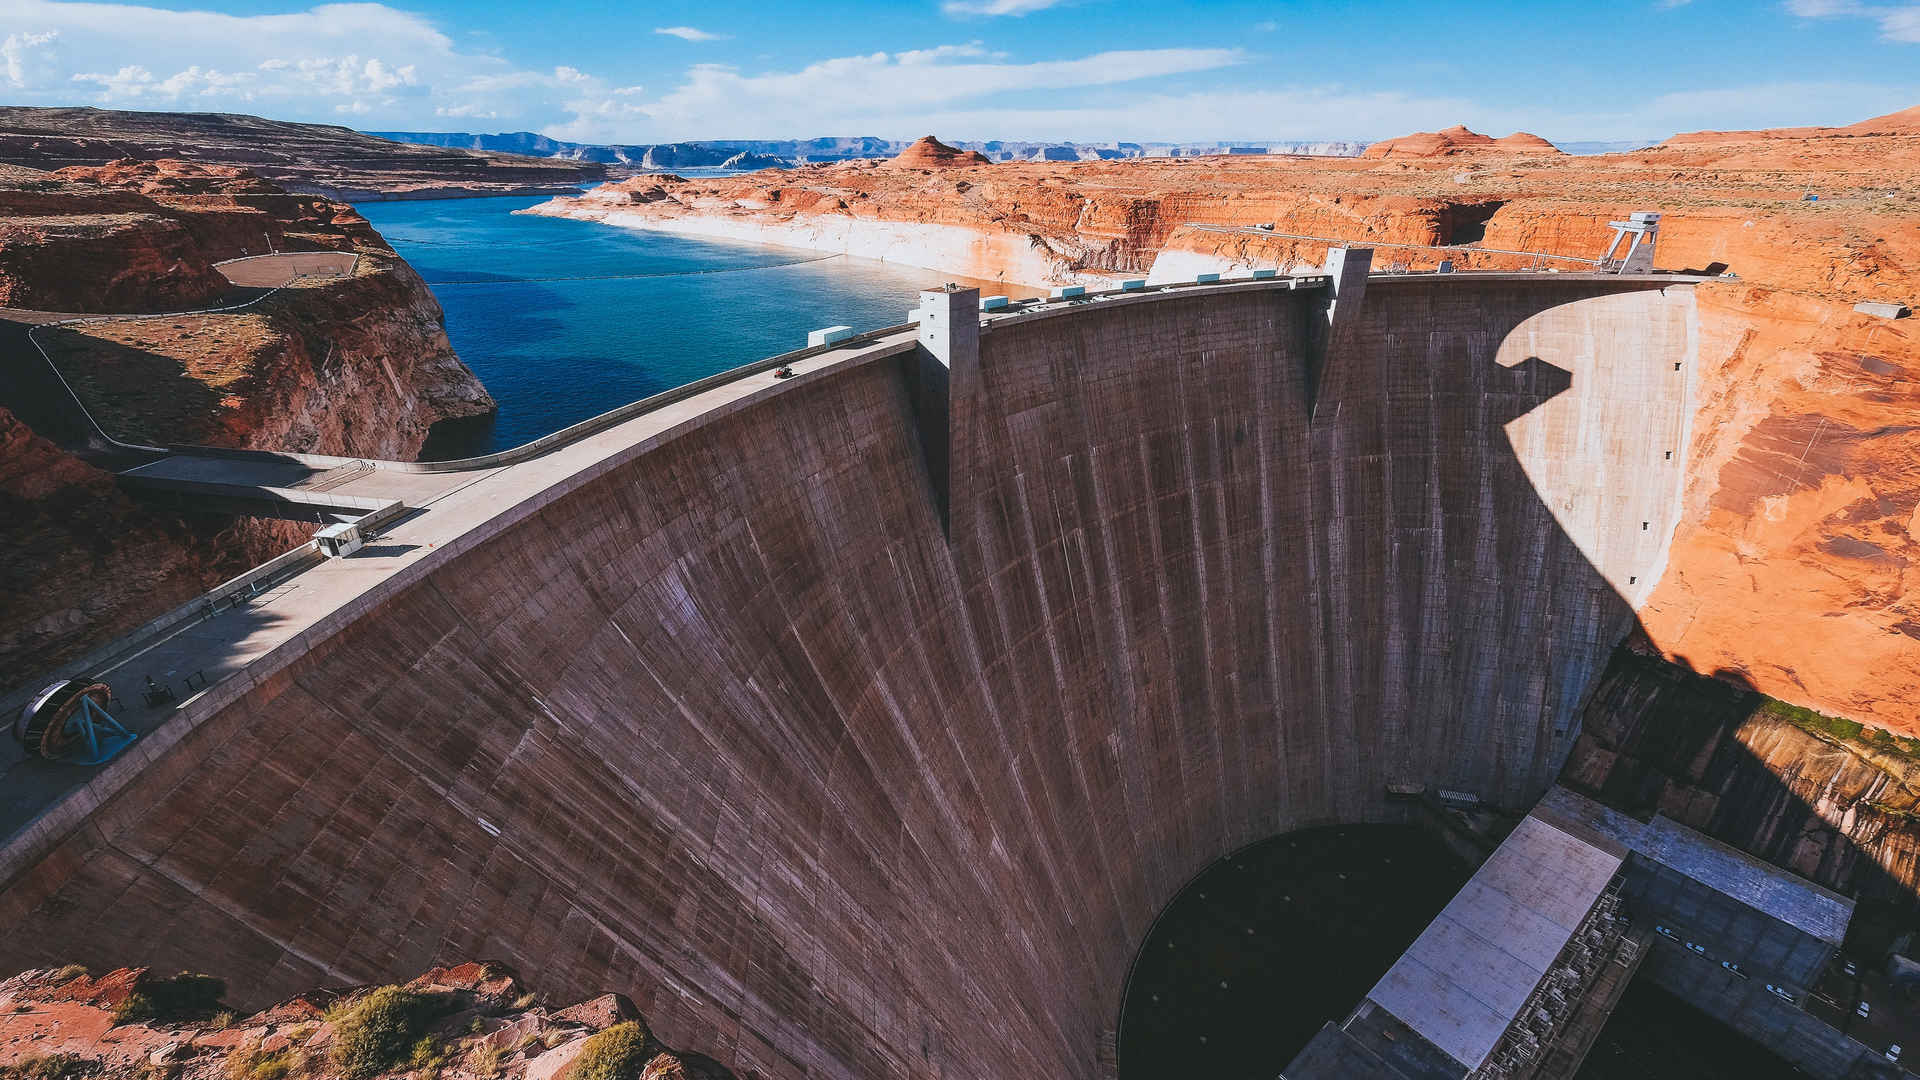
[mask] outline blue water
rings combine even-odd
[[[808,330],[842,324],[865,330],[903,323],[920,290],[952,278],[938,272],[783,248],[700,240],[556,218],[511,215],[510,211],[538,203],[534,197],[368,203],[357,207],[427,281],[444,309],[450,342],[501,405],[493,421],[437,433],[427,456],[446,458],[512,447],[637,399],[752,361],[804,346]]]

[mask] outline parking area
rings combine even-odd
[[[1911,1055],[1920,1054],[1920,998],[1863,962],[1843,956],[1837,956],[1802,1002],[1806,1011],[1912,1071]]]

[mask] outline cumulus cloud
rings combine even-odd
[[[1651,98],[1603,100],[1576,110],[1523,100],[1492,104],[1462,97],[1288,82],[1277,64],[1260,63],[1239,48],[1172,47],[1110,51],[1026,61],[976,40],[827,58],[782,68],[706,62],[672,72],[639,57],[628,68],[522,67],[505,54],[476,50],[423,16],[377,3],[338,3],[277,14],[248,16],[69,0],[0,0],[0,90],[7,103],[245,111],[281,119],[350,123],[367,130],[522,129],[578,141],[640,143],[712,138],[871,134],[905,139],[932,132],[951,138],[1245,140],[1379,138],[1461,122],[1497,134],[1526,129],[1554,138],[1655,139],[1680,130],[1841,122],[1886,112],[1890,105],[1920,99],[1920,76],[1887,77],[1882,84],[1803,82],[1697,90]],[[1807,17],[1872,16],[1889,35],[1920,34],[1920,2],[1789,0],[1789,10]],[[1014,15],[1046,6],[1039,0],[966,0],[981,12]],[[650,72],[646,86],[633,76],[645,64]]]
[[[1785,7],[1792,14],[1807,18],[1842,17],[1869,18],[1878,22],[1882,39],[1893,42],[1908,43],[1920,43],[1920,3],[1885,5],[1864,3],[1859,0],[1786,0]]]
[[[53,80],[56,67],[56,51],[59,33],[51,30],[37,33],[10,32],[0,44],[0,75],[4,75],[6,86],[16,89],[26,89]]]
[[[1074,59],[1015,63],[990,56],[980,45],[968,44],[892,53],[883,52],[824,60],[791,72],[745,73],[723,64],[694,65],[681,85],[639,108],[662,129],[688,134],[737,127],[741,117],[754,116],[763,131],[912,129],[923,125],[911,117],[996,95],[1101,87],[1229,67],[1245,59],[1239,50],[1182,48],[1104,52]]]
[[[689,42],[706,42],[729,39],[732,35],[712,32],[689,26],[675,26],[673,27],[658,27],[653,30],[653,34],[676,37]]]

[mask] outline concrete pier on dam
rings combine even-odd
[[[765,1077],[1096,1077],[1132,956],[1156,914],[1204,865],[1246,844],[1303,825],[1400,819],[1387,785],[1424,783],[1524,809],[1548,788],[1575,735],[1577,707],[1664,566],[1684,476],[1695,340],[1691,278],[1485,273],[1336,279],[1337,297],[1280,278],[1119,295],[979,317],[970,292],[926,293],[919,324],[796,361],[793,379],[746,374],[529,458],[455,475],[368,551],[305,571],[280,600],[220,615],[191,646],[229,661],[120,759],[18,822],[0,852],[0,968],[67,962],[204,970],[227,977],[236,1004],[258,1005],[309,986],[407,976],[443,959],[497,958],[551,993],[629,992],[669,1042]]]

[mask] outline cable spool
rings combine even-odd
[[[49,686],[21,711],[12,732],[28,753],[47,759],[97,765],[115,756],[136,738],[105,710],[112,700],[112,691],[105,683],[78,677]]]

